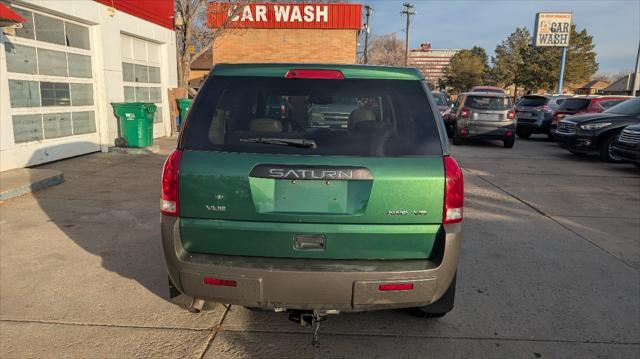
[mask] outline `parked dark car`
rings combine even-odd
[[[631,125],[624,128],[612,146],[612,151],[614,156],[617,156],[624,160],[632,163],[638,167],[640,167],[640,125]]]
[[[579,97],[573,97],[565,100],[555,112],[550,127],[550,132],[553,136],[557,127],[558,122],[562,120],[565,116],[587,113],[600,113],[618,104],[631,98],[627,96],[583,96]]]
[[[545,134],[551,138],[550,126],[554,113],[569,96],[531,95],[526,95],[521,98],[517,104],[516,108],[517,122],[516,132],[519,138],[528,138],[533,134]]]
[[[572,116],[559,122],[557,129],[556,136],[560,145],[575,154],[598,154],[602,160],[609,162],[619,162],[623,160],[612,152],[613,144],[624,127],[630,125],[640,124],[640,98],[633,98],[617,105],[601,113]]]

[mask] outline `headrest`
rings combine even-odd
[[[256,118],[250,122],[249,130],[253,132],[264,132],[279,133],[283,131],[283,126],[281,121],[277,119],[269,118]]]
[[[357,109],[352,111],[349,117],[348,122],[349,128],[353,128],[360,125],[361,123],[370,122],[376,123],[376,117],[372,110],[365,109]]]

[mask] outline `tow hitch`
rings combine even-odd
[[[294,310],[290,310],[289,313],[289,320],[293,321],[300,324],[302,326],[313,326],[313,334],[312,345],[316,348],[320,346],[319,337],[319,331],[321,322],[326,320],[328,314],[339,314],[339,311],[335,310],[316,310],[310,311]]]

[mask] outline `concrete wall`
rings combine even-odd
[[[105,150],[112,145],[118,134],[117,122],[112,110],[111,103],[124,101],[121,45],[121,33],[147,40],[161,45],[162,62],[161,66],[162,78],[163,113],[163,122],[155,125],[154,136],[169,135],[171,129],[168,103],[167,88],[177,86],[176,48],[174,31],[118,11],[111,18],[105,6],[94,1],[80,0],[28,0],[26,1],[11,1],[12,4],[19,5],[38,11],[90,25],[90,33],[92,50],[93,72],[97,84],[94,89],[94,98],[96,106],[97,134],[81,136],[72,136],[55,139],[17,144],[13,140],[12,123],[4,46],[5,36],[0,34],[0,171],[42,163],[97,150]]]

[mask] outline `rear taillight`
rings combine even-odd
[[[513,111],[508,111],[507,114],[507,119],[512,120],[515,118],[515,112]]]
[[[206,277],[203,280],[203,284],[207,285],[218,286],[237,287],[237,282],[234,280],[228,280],[216,278]]]
[[[588,113],[598,113],[604,111],[604,107],[599,103],[601,102],[592,102],[591,104],[586,111]]]
[[[535,108],[538,111],[548,112],[552,112],[552,108],[547,105],[542,105],[544,106],[539,106]]]
[[[169,155],[164,164],[161,183],[161,213],[165,215],[174,216],[179,216],[178,185],[179,173],[182,154],[182,150],[176,149]]]
[[[450,156],[444,156],[445,182],[444,206],[443,217],[443,224],[460,223],[463,219],[463,213],[464,191],[463,176],[462,171],[456,160]]]
[[[469,109],[465,108],[462,108],[460,112],[460,117],[463,118],[468,118],[470,113]]]
[[[413,283],[393,283],[389,284],[383,284],[379,285],[378,290],[381,291],[404,291],[411,290],[415,289]]]

